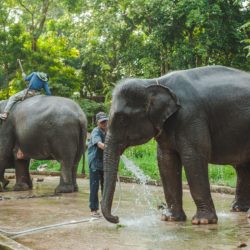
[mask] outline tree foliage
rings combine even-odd
[[[0,99],[3,99],[25,87],[16,59],[21,57],[26,74],[32,71],[46,71],[50,76],[50,84],[53,94],[70,97],[79,92],[80,98],[86,98],[105,95],[108,102],[110,99],[110,93],[114,86],[121,78],[133,76],[147,78],[156,77],[173,70],[184,69],[206,65],[220,64],[250,71],[249,60],[250,44],[249,40],[250,26],[249,1],[230,0],[108,0],[14,0],[1,1],[0,10]]]

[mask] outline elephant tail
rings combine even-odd
[[[78,153],[79,158],[83,157],[82,158],[82,168],[81,173],[84,177],[85,175],[85,156],[86,148],[87,130],[87,120],[84,114],[84,117],[81,117],[80,122],[79,140]]]

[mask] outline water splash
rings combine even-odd
[[[139,180],[140,184],[141,184],[145,185],[150,179],[150,177],[144,174],[144,173],[138,166],[134,164],[134,162],[130,160],[124,155],[122,155],[121,158],[124,163],[124,164],[127,169],[128,170],[132,173],[133,173],[135,177]]]
[[[222,211],[223,212],[219,212],[218,211],[217,216],[223,218],[229,218],[233,216],[230,214],[230,213]]]
[[[134,218],[129,220],[127,220],[125,224],[128,226],[131,225],[136,226],[145,225],[145,220],[152,225],[156,222],[157,206],[157,202],[159,202],[154,196],[151,191],[149,186],[146,184],[150,181],[150,177],[145,174],[144,173],[133,161],[129,160],[126,156],[122,155],[120,159],[124,162],[125,168],[133,174],[139,182],[140,186],[136,185],[136,189],[140,189],[142,190],[132,190],[137,192],[136,193],[135,201],[138,210],[138,205],[140,208],[140,216],[138,216],[138,211],[133,212]],[[135,185],[134,188],[135,189]]]

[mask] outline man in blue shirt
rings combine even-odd
[[[46,73],[40,72],[34,72],[30,74],[27,78],[25,73],[22,73],[22,77],[23,77],[25,81],[29,81],[29,84],[27,88],[17,93],[9,98],[8,102],[5,107],[4,112],[0,115],[0,119],[4,120],[7,119],[9,112],[13,106],[17,101],[21,101],[25,99],[26,98],[34,96],[40,94],[41,89],[44,89],[46,95],[51,95],[51,93],[48,86],[48,76]]]
[[[97,127],[93,128],[88,146],[88,162],[89,166],[90,188],[90,195],[89,202],[90,202],[89,206],[91,211],[91,215],[94,217],[98,217],[101,215],[98,213],[99,207],[99,201],[98,197],[99,183],[101,186],[101,191],[103,191],[103,183],[104,179],[103,168],[103,151],[105,146],[104,144],[107,128],[107,124],[108,118],[104,112],[100,112],[96,115]]]

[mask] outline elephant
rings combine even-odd
[[[160,176],[167,206],[167,211],[161,220],[168,221],[186,221],[186,215],[183,209],[182,198],[182,166],[184,168],[191,194],[197,209],[196,213],[191,220],[192,224],[216,224],[218,219],[213,201],[211,196],[208,172],[208,163],[224,165],[229,164],[235,167],[237,178],[235,199],[232,206],[232,211],[247,211],[250,207],[250,77],[249,73],[229,67],[215,65],[184,70],[174,71],[155,79],[140,79],[132,78],[123,80],[114,88],[104,152],[104,188],[101,204],[103,216],[110,222],[118,223],[120,218],[111,214],[112,203],[115,189],[120,156],[127,147],[143,144],[154,138],[157,143],[157,158]]]
[[[70,99],[62,97],[38,95],[26,99],[16,104],[11,111],[8,118],[0,123],[0,179],[4,189],[9,182],[4,178],[5,168],[15,167],[16,176],[16,183],[14,187],[15,191],[27,190],[32,189],[32,182],[29,171],[29,167],[30,159],[45,160],[53,159],[59,161],[61,166],[60,182],[54,191],[57,193],[66,193],[78,191],[78,187],[76,181],[77,168],[81,157],[84,153],[87,130],[87,122],[86,117],[80,106]],[[0,111],[2,112],[7,102],[6,100],[0,102]]]

